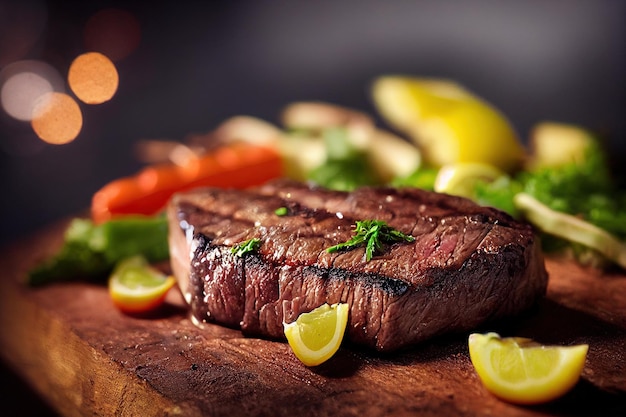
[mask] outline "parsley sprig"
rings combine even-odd
[[[260,238],[252,238],[239,244],[235,245],[231,248],[231,253],[236,256],[241,257],[248,253],[255,252],[259,249],[260,245]]]
[[[327,252],[331,253],[343,250],[351,250],[356,248],[365,244],[366,261],[370,261],[374,255],[380,252],[383,247],[383,243],[403,242],[413,242],[415,238],[392,228],[383,221],[377,220],[364,220],[362,221],[356,221],[354,236],[346,242],[327,248]]]

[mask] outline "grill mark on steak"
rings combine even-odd
[[[213,321],[241,329],[246,334],[283,339],[283,321],[291,322],[299,315],[324,303],[346,302],[351,305],[347,339],[383,351],[395,350],[445,332],[469,330],[486,321],[518,313],[532,305],[546,291],[547,277],[540,249],[529,225],[517,222],[507,214],[491,208],[481,207],[466,199],[412,189],[363,188],[350,193],[327,190],[289,181],[276,181],[248,191],[211,189],[199,190],[175,195],[168,209],[172,266],[197,321]],[[393,243],[369,262],[364,262],[364,248],[328,253],[326,249],[351,237],[355,220],[384,219],[390,226],[417,238],[413,243]],[[258,237],[262,243],[258,251],[240,258],[230,254],[231,246]],[[287,216],[278,216],[273,212],[280,207],[287,207]]]

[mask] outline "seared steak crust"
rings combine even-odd
[[[200,189],[176,195],[168,207],[172,266],[195,319],[241,328],[245,334],[283,339],[283,324],[324,303],[345,302],[351,304],[347,336],[352,342],[369,346],[381,351],[395,350],[443,333],[469,330],[486,321],[516,314],[530,307],[546,291],[547,277],[540,248],[531,227],[498,210],[477,205],[466,199],[414,189],[362,188],[350,193],[321,189],[282,179],[251,190]],[[366,262],[363,248],[328,254],[327,248],[350,239],[356,220],[381,219],[392,227],[415,238],[414,242],[389,244],[383,253]],[[256,237],[262,242],[258,250],[240,257],[231,254],[232,246]],[[282,206],[288,210],[282,217],[274,212]]]

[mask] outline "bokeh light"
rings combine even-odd
[[[7,65],[0,73],[0,103],[4,111],[12,117],[18,120],[25,121],[31,120],[32,115],[35,104],[42,95],[55,91],[64,92],[64,84],[61,76],[55,68],[45,62],[33,60],[24,60]]]
[[[112,61],[103,54],[96,52],[89,52],[78,56],[72,63],[69,69],[68,76],[68,82],[71,89],[80,100],[87,104],[101,104],[111,99],[117,90],[119,82],[119,78],[117,70]]]
[[[91,16],[85,24],[84,35],[84,41],[86,49],[92,51],[100,52],[116,62],[130,55],[138,46],[140,42],[141,34],[140,26],[138,21],[133,14],[125,10],[114,8],[103,9]]]
[[[75,139],[80,132],[83,123],[82,114],[77,102],[71,97],[65,93],[53,92],[42,95],[38,100],[33,112],[33,116],[31,123],[33,129],[39,138],[48,143],[57,145],[69,143]]]

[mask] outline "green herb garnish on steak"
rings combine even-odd
[[[356,221],[354,236],[346,242],[328,248],[327,252],[331,253],[343,250],[351,250],[361,246],[365,245],[366,261],[370,261],[374,255],[378,254],[383,248],[383,243],[406,242],[413,242],[415,238],[392,228],[383,221],[375,220],[364,220],[362,221]]]
[[[288,214],[288,210],[287,207],[282,206],[282,207],[277,208],[274,213],[278,216],[285,216]]]
[[[236,245],[231,248],[231,253],[238,257],[242,257],[248,253],[255,252],[259,249],[260,245],[260,239],[256,238],[252,238],[248,240]]]

